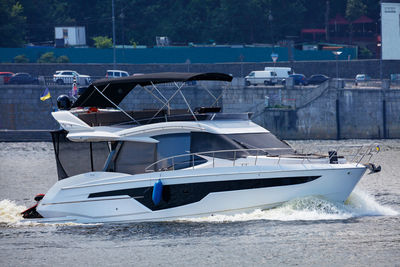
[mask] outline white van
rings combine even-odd
[[[129,73],[125,71],[119,70],[107,70],[106,74],[106,78],[114,78],[125,77],[129,76]]]
[[[277,75],[276,79],[277,77],[278,82],[281,82],[289,77],[289,75],[294,74],[293,70],[289,67],[265,67],[264,71],[272,71],[276,73]]]
[[[246,86],[254,85],[255,86],[259,84],[269,85],[273,85],[277,83],[278,82],[277,78],[277,74],[273,71],[265,70],[267,71],[253,71],[248,75],[245,78],[245,82]]]

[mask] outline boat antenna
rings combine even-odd
[[[107,97],[95,86],[93,85],[96,90],[107,100],[119,110],[133,121],[139,125],[140,125],[140,123],[127,113],[121,108]]]

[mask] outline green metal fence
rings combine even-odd
[[[170,47],[148,48],[139,48],[135,49],[129,48],[120,48],[116,49],[116,59],[117,63],[147,64],[150,63],[211,63],[242,62],[267,62],[272,61],[271,57],[271,53],[279,54],[278,61],[289,61],[289,48],[285,47],[256,47],[229,46],[225,47]],[[113,49],[79,48],[63,48],[41,47],[28,47],[26,48],[0,48],[0,63],[10,63],[14,62],[14,57],[18,55],[24,55],[28,58],[30,62],[36,62],[41,55],[47,52],[54,52],[55,58],[64,55],[68,57],[71,63],[113,63]],[[295,61],[331,60],[335,60],[335,57],[331,51],[303,51],[294,49],[292,54]],[[357,59],[356,48],[341,48],[342,53],[339,57],[338,60],[353,59]]]

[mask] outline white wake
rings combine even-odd
[[[7,224],[13,224],[17,223],[24,218],[22,216],[21,213],[22,211],[26,210],[26,207],[17,205],[16,203],[7,199],[0,201],[0,223]]]
[[[232,215],[215,215],[206,217],[186,219],[182,221],[203,222],[233,222],[238,221],[261,220],[293,221],[298,220],[304,220],[308,221],[313,220],[341,220],[355,217],[370,216],[389,216],[398,215],[399,213],[391,208],[380,204],[371,196],[360,190],[356,189],[352,193],[346,203],[337,203],[328,201],[324,199],[313,197],[307,197],[290,201],[276,208],[267,210],[256,210],[250,213],[244,213]]]
[[[25,220],[21,214],[21,212],[27,209],[27,207],[20,205],[18,205],[13,201],[7,199],[0,201],[0,225],[5,225],[8,227],[12,227],[35,226],[70,226],[83,225],[76,223],[72,222],[60,223],[40,223],[33,220]],[[95,225],[94,223],[90,225]]]

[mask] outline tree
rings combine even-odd
[[[346,12],[346,17],[349,19],[350,23],[349,27],[350,29],[350,43],[352,43],[352,40],[354,28],[352,22],[353,21],[366,13],[367,7],[363,2],[362,0],[349,0],[347,1]]]
[[[105,48],[111,48],[113,44],[112,39],[107,37],[108,36],[98,36],[91,39],[93,39],[95,43],[93,44],[97,47],[96,48],[104,49]]]
[[[373,58],[373,54],[368,48],[364,47],[360,47],[358,54],[358,58],[361,59],[369,59]]]
[[[352,21],[360,17],[361,16],[366,14],[367,7],[363,2],[362,0],[349,0],[347,1],[346,12],[346,17],[351,21]]]
[[[29,63],[29,59],[23,54],[22,55],[18,55],[14,57],[14,62],[17,63]]]
[[[58,62],[56,63],[68,63],[70,62],[69,58],[65,55],[61,55],[63,56],[58,57],[56,61]]]
[[[121,44],[126,40],[134,39],[137,44],[154,45],[156,36],[168,36],[174,44],[186,44],[190,42],[201,43],[209,43],[212,39],[219,43],[272,43],[289,36],[298,36],[302,28],[323,27],[325,20],[326,0],[172,0],[115,0],[116,43]],[[54,26],[85,26],[87,36],[101,37],[95,46],[105,48],[112,46],[108,37],[112,34],[111,12],[111,2],[104,0],[43,0],[39,1],[25,0],[0,0],[0,47],[12,47],[21,46],[28,41],[36,43],[48,41],[54,41]],[[332,18],[338,13],[347,15],[352,20],[358,18],[361,13],[375,19],[379,18],[379,1],[373,0],[336,0],[330,2],[330,13]],[[87,42],[90,47],[96,39],[88,38]],[[270,14],[273,19],[269,20]]]
[[[23,9],[22,5],[18,2],[14,0],[0,0],[0,47],[21,47],[24,43],[25,31],[25,27],[26,17],[22,16]]]
[[[54,52],[48,52],[43,54],[42,54],[40,58],[36,61],[39,63],[56,63],[56,59],[54,55]]]

